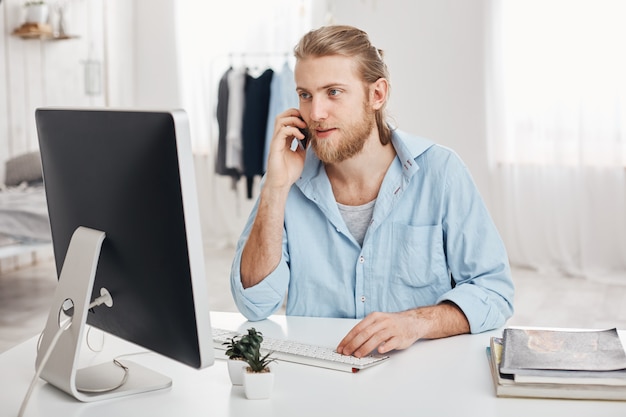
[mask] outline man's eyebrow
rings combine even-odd
[[[319,90],[326,90],[332,88],[340,87],[344,88],[348,86],[349,85],[344,83],[338,82],[333,82],[335,83],[330,83],[320,87],[316,89]],[[298,86],[297,85],[296,90],[301,91],[308,91],[310,90],[304,87]]]

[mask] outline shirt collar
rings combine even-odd
[[[392,143],[396,151],[397,157],[402,167],[403,176],[410,177],[419,169],[416,159],[434,144],[432,141],[421,137],[411,135],[405,132],[398,130],[394,130],[392,133]]]
[[[392,130],[392,144],[395,148],[398,160],[401,164],[403,173],[407,178],[411,176],[420,169],[415,159],[435,144],[432,141],[418,136],[414,136],[399,130]],[[312,150],[307,152],[304,168],[300,178],[296,183],[298,187],[304,190],[308,184],[321,173],[326,177],[322,162]]]

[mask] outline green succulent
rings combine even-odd
[[[231,359],[241,358],[247,362],[252,372],[263,372],[269,364],[276,359],[270,358],[271,352],[266,354],[265,356],[261,356],[260,350],[263,339],[263,335],[254,328],[248,329],[248,333],[240,337],[236,336],[224,343],[228,348],[225,353]]]
[[[243,359],[243,354],[240,348],[239,336],[235,336],[228,339],[228,341],[221,344],[228,346],[224,354],[231,359]]]

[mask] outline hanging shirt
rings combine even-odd
[[[255,176],[259,176],[264,173],[263,166],[263,160],[266,130],[270,96],[270,87],[272,78],[274,73],[272,69],[266,69],[257,79],[246,73],[245,92],[245,101],[243,117],[242,135],[243,143],[243,159],[244,173],[247,183],[247,197],[252,199],[252,190],[253,180]]]
[[[226,167],[226,155],[227,149],[226,136],[228,125],[228,106],[229,100],[228,77],[233,68],[231,67],[224,73],[219,82],[218,89],[218,99],[216,112],[216,116],[218,124],[218,145],[215,163],[215,172],[219,175],[229,176],[233,178],[233,185],[238,180],[241,175],[239,170]]]
[[[241,68],[235,68],[228,73],[228,90],[229,94],[228,105],[228,114],[226,134],[226,147],[225,164],[226,168],[233,169],[241,173],[244,173],[243,158],[243,144],[242,131],[245,97],[244,86],[245,88],[246,74],[245,69]]]
[[[276,116],[281,113],[290,108],[298,108],[299,102],[294,78],[294,74],[286,61],[281,70],[273,75],[270,90],[270,99],[268,115],[263,162],[263,172],[267,171],[267,162],[270,144],[273,137]]]

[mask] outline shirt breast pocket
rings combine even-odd
[[[397,246],[392,257],[392,281],[396,284],[417,288],[432,286],[437,287],[449,280],[443,247],[443,234],[441,225],[425,226],[414,226],[395,223],[393,227],[393,240]]]

